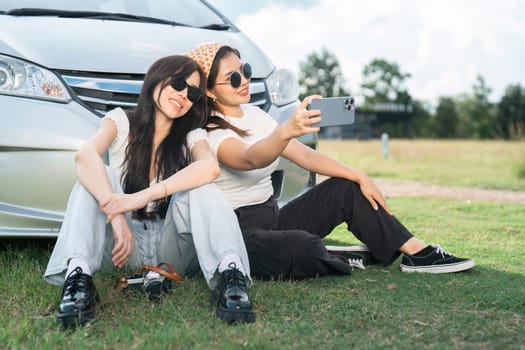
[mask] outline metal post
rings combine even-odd
[[[386,159],[389,157],[389,137],[387,133],[382,133],[381,137],[382,143],[382,148],[383,158]]]

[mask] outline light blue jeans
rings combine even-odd
[[[251,285],[249,262],[241,231],[236,216],[219,188],[214,183],[187,191],[174,194],[171,198],[165,219],[147,220],[134,220],[126,213],[130,227],[135,236],[134,252],[127,265],[138,268],[146,263],[154,265],[160,262],[170,262],[179,274],[186,275],[197,271],[199,266],[210,288],[217,286],[219,276],[217,268],[223,257],[228,254],[235,254],[240,257],[246,272],[247,282]],[[98,201],[77,181],[70,195],[64,220],[43,278],[50,283],[60,285],[64,283],[68,260],[75,257],[82,258],[88,263],[93,274],[101,268],[113,268],[111,251],[114,245],[114,240],[111,225],[106,224],[106,216],[100,209]],[[108,174],[114,193],[123,193],[117,174],[111,168],[107,167]]]

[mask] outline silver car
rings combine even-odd
[[[187,0],[168,1],[154,0],[131,1],[127,0],[98,1],[62,0],[3,0],[0,7],[0,237],[52,237],[58,234],[66,206],[69,193],[76,179],[73,157],[82,142],[98,128],[102,116],[114,107],[134,107],[146,70],[157,58],[172,54],[183,53],[201,42],[214,41],[226,43],[240,50],[244,60],[252,64],[251,103],[267,111],[279,122],[286,120],[297,106],[298,86],[293,74],[285,69],[277,69],[265,54],[227,19],[205,1]],[[282,203],[304,191],[315,182],[315,176],[281,159],[281,170],[274,174],[275,191]],[[316,146],[316,136],[308,136],[301,140],[312,147]]]

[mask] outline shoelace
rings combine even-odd
[[[349,260],[348,258],[349,265],[355,268],[358,268],[364,270],[366,269],[364,263],[363,264],[363,259],[355,258],[356,259],[351,258]]]
[[[65,287],[66,293],[70,295],[72,300],[76,300],[75,296],[77,291],[86,292],[87,290],[88,281],[87,279],[88,275],[85,275],[81,267],[77,267],[67,276],[66,283],[67,283]]]
[[[225,274],[226,281],[225,282],[226,286],[233,286],[237,285],[237,286],[246,288],[246,283],[245,278],[241,271],[236,266],[235,262],[230,262],[228,265],[230,271],[232,272]]]
[[[437,244],[433,245],[432,246],[436,249],[436,253],[441,254],[441,255],[445,260],[445,255],[451,256],[451,254],[446,250],[439,245]]]

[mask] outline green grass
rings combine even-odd
[[[45,283],[42,278],[54,241],[0,240],[0,348],[17,349],[316,349],[525,349],[525,334],[523,325],[525,320],[525,233],[524,206],[515,204],[468,202],[437,198],[389,198],[389,208],[413,233],[427,242],[438,243],[456,255],[475,258],[476,267],[470,272],[443,275],[407,274],[399,272],[399,260],[389,267],[375,266],[355,271],[351,277],[325,277],[299,281],[256,281],[250,290],[258,317],[255,324],[229,326],[216,319],[210,304],[210,292],[200,274],[176,284],[173,293],[167,296],[160,305],[151,304],[143,295],[128,296],[113,288],[114,281],[122,271],[101,271],[94,276],[101,298],[95,322],[76,330],[64,330],[54,319],[62,288]],[[499,169],[484,169],[501,163],[512,164],[512,160],[495,153],[485,162],[471,161],[472,183],[490,185],[497,182],[497,176],[489,174]],[[448,163],[429,159],[450,151],[448,143],[436,143],[434,153],[428,151],[425,162],[442,166],[452,173],[457,169]],[[325,240],[331,244],[358,243],[341,224]],[[395,175],[398,166],[407,169],[417,168],[419,160],[414,156],[398,164],[383,168]],[[516,188],[517,181],[511,176],[503,177],[500,188]],[[350,142],[353,152],[363,144]],[[423,173],[422,178],[431,178],[436,175]],[[427,170],[430,174],[436,170],[430,165]]]
[[[335,140],[321,140],[319,144],[319,150],[326,154],[365,171],[373,178],[400,179],[422,181],[439,185],[464,186],[471,187],[525,191],[525,141],[483,141],[461,140],[412,140],[394,139],[389,142],[389,158],[383,159],[381,141],[375,140],[366,141],[352,140],[339,141]]]

